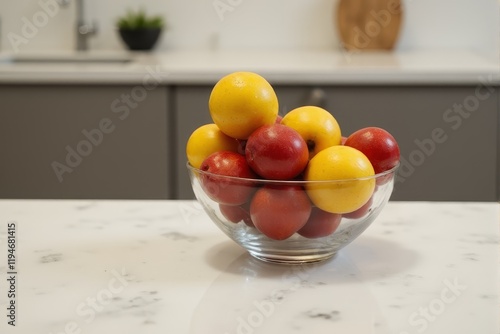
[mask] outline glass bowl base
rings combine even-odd
[[[272,254],[260,251],[252,251],[248,250],[249,254],[255,258],[264,262],[281,264],[294,265],[306,264],[307,263],[321,262],[329,259],[336,255],[336,252],[311,253],[307,254],[296,254],[284,252],[276,253],[272,253]]]

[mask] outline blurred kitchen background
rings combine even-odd
[[[382,3],[376,13],[397,0],[200,0],[178,1],[156,0],[137,1],[127,0],[1,0],[0,8],[0,198],[193,198],[186,169],[184,147],[191,132],[202,124],[209,123],[208,98],[213,84],[223,75],[236,70],[252,70],[266,77],[274,86],[280,101],[280,114],[302,105],[313,104],[326,108],[338,119],[344,135],[365,126],[380,126],[392,133],[401,145],[402,161],[392,200],[497,201],[500,197],[500,96],[500,0],[403,0],[401,19],[393,50],[345,50],[338,30],[341,22],[349,34],[360,28],[366,39],[368,23],[376,30],[369,39],[375,40],[385,31],[380,23],[383,18],[371,15],[365,4]],[[151,51],[129,52],[118,33],[116,23],[129,9],[136,10],[142,8],[147,14],[162,16],[166,25]],[[360,5],[369,19],[358,21],[354,4]],[[340,1],[347,5],[347,14],[339,15]],[[77,45],[87,50],[76,52]]]
[[[138,1],[128,0],[83,0],[86,21],[98,23],[98,33],[90,39],[90,48],[100,50],[119,50],[124,49],[115,28],[116,20],[128,9],[144,8],[149,14],[162,15],[168,24],[167,33],[162,35],[157,47],[157,51],[213,49],[284,49],[289,50],[320,49],[339,50],[340,41],[336,32],[334,11],[338,0],[232,0],[201,0],[179,1],[155,0]],[[497,55],[499,51],[499,0],[403,0],[404,18],[397,50],[467,49]],[[22,51],[59,50],[71,50],[74,45],[74,27],[76,16],[76,1],[69,1],[68,7],[60,6],[60,12],[49,21],[28,44],[22,46]],[[40,2],[48,3],[53,1],[18,0],[0,2],[0,12],[2,23],[2,45],[6,51],[11,49],[6,32],[20,32],[23,24],[22,17],[30,18],[41,9]]]

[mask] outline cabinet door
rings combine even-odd
[[[176,176],[175,180],[176,198],[183,199],[193,199],[195,197],[190,184],[189,175],[186,166],[187,161],[185,148],[190,135],[195,129],[204,124],[213,123],[210,116],[208,106],[208,102],[211,91],[211,87],[205,86],[180,86],[175,88],[174,94],[175,98],[176,120],[176,136],[177,140],[176,145]]]
[[[172,194],[169,181],[167,118],[167,89],[163,86],[149,91],[138,86],[51,86],[0,86],[0,99],[2,106],[0,113],[0,198],[75,198],[124,199],[169,198]]]
[[[324,100],[322,105],[335,116],[341,126],[344,135],[348,135],[357,129],[368,126],[376,126],[384,128],[391,132],[397,140],[401,149],[402,162],[392,199],[397,200],[490,201],[495,201],[499,198],[500,178],[497,157],[499,149],[498,91],[476,86],[462,87],[400,86],[396,87],[376,86],[363,87],[353,86],[323,87]],[[311,100],[313,87],[295,87],[281,86],[276,88],[284,113]]]

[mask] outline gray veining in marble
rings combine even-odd
[[[391,202],[373,224],[355,241],[327,262],[292,267],[267,264],[251,257],[213,225],[198,203],[191,201],[60,201],[0,200],[0,245],[6,245],[5,225],[7,221],[18,221],[19,268],[18,327],[7,326],[5,319],[0,322],[0,333],[26,334],[87,333],[95,334],[122,333],[228,334],[307,333],[441,334],[499,333],[499,205],[491,203],[419,203]],[[6,279],[0,279],[0,307],[5,310]],[[5,247],[0,252],[0,276],[5,275]]]

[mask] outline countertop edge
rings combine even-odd
[[[88,64],[55,64],[47,65],[32,63],[28,65],[8,63],[15,55],[0,54],[0,84],[78,84],[109,85],[114,84],[132,85],[143,84],[147,79],[152,83],[151,77],[160,85],[212,85],[225,75],[235,71],[253,71],[259,73],[272,83],[284,85],[480,85],[500,86],[500,61],[496,59],[464,50],[460,51],[418,51],[356,54],[348,57],[337,51],[305,51],[297,52],[275,51],[191,51],[187,50],[155,53],[111,53],[96,52],[85,55],[95,60],[105,56],[132,59],[131,63],[122,65]],[[56,57],[63,59],[74,57],[79,59],[82,55],[52,53],[52,57]],[[42,54],[34,57],[51,57]]]
[[[467,74],[439,73],[406,73],[380,74],[372,73],[360,75],[354,75],[347,73],[329,75],[306,73],[268,73],[262,70],[261,74],[272,84],[287,85],[352,85],[383,86],[399,85],[414,86],[424,85],[429,86],[462,86],[479,85],[500,86],[500,73],[484,72],[479,72]],[[112,74],[100,73],[93,75],[76,75],[72,73],[0,73],[0,85],[19,84],[49,84],[80,85],[84,84],[99,85],[142,85],[148,73]],[[214,85],[226,72],[201,73],[179,72],[174,72],[162,76],[159,80],[159,86],[191,85]]]

